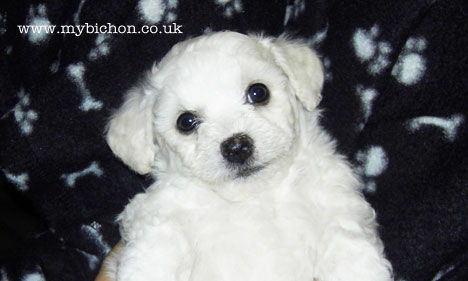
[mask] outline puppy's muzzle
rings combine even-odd
[[[230,163],[242,165],[252,156],[254,149],[254,144],[252,139],[248,135],[239,133],[241,134],[236,134],[222,142],[220,148],[222,156]]]

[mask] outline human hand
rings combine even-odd
[[[116,245],[111,251],[106,258],[102,264],[101,268],[95,280],[96,281],[114,281],[106,274],[107,272],[107,267],[106,269],[107,262],[110,256],[115,255],[117,254],[120,249],[123,245],[123,241],[119,241]]]

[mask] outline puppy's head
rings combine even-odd
[[[214,183],[241,178],[248,178],[282,161],[292,152],[302,132],[298,123],[303,110],[313,110],[320,100],[320,93],[323,81],[322,67],[315,53],[303,44],[281,38],[275,39],[249,36],[231,32],[222,32],[196,38],[177,44],[147,76],[143,83],[130,91],[123,106],[115,113],[108,126],[107,140],[114,153],[137,172],[144,174],[153,171],[157,173],[179,173]]]

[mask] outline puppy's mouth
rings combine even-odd
[[[236,172],[236,178],[245,178],[255,174],[264,168],[264,166],[256,166],[250,167],[252,166],[248,166],[246,167],[239,167]]]

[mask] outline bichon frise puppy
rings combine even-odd
[[[323,73],[320,61],[314,52],[302,43],[281,38],[273,39],[228,32],[219,32],[178,43],[148,74],[145,80],[129,92],[124,104],[111,119],[107,133],[107,140],[114,153],[139,174],[153,173],[157,181],[144,192],[134,197],[119,218],[124,246],[109,262],[109,276],[118,281],[186,281],[313,281],[391,281],[391,266],[384,256],[383,247],[376,230],[375,213],[360,192],[360,183],[344,158],[336,153],[334,142],[319,125],[320,112],[316,108],[321,96]]]

